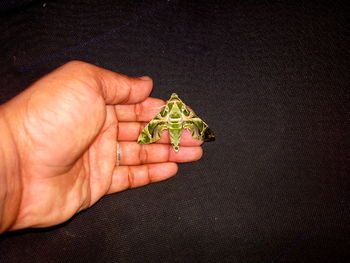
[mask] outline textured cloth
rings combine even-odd
[[[346,140],[349,94],[349,45],[346,40],[349,35],[346,19],[349,13],[345,2],[296,1],[287,3],[268,1],[226,1],[189,3],[190,1],[91,1],[55,0],[46,2],[21,0],[0,5],[0,103],[4,102],[17,94],[38,78],[70,60],[82,60],[114,71],[133,76],[150,75],[154,80],[155,86],[152,96],[167,99],[174,91],[208,123],[216,135],[216,141],[204,145],[205,154],[200,161],[181,165],[177,176],[166,181],[104,197],[95,205],[62,225],[46,229],[24,230],[0,235],[0,262],[247,262],[343,262],[350,258],[350,199],[349,146]]]

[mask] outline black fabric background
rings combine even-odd
[[[154,80],[155,86],[152,96],[167,99],[174,91],[203,118],[214,130],[217,140],[204,145],[205,154],[200,161],[181,165],[177,176],[167,181],[107,196],[91,208],[79,214],[68,222],[52,228],[17,231],[0,236],[0,262],[347,262],[350,257],[350,185],[348,145],[346,139],[348,124],[349,83],[348,78],[349,60],[347,15],[349,11],[345,2],[297,1],[293,2],[243,1],[213,1],[190,3],[183,1],[68,1],[22,1],[1,3],[0,34],[0,102],[4,102],[19,93],[39,77],[70,60],[77,59],[132,76],[150,75]]]

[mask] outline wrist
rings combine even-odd
[[[13,134],[7,121],[4,112],[4,105],[0,105],[0,233],[9,230],[11,230],[16,221],[20,207],[22,187],[20,171],[20,165],[16,145]]]

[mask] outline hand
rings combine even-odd
[[[11,230],[29,227],[45,227],[61,223],[69,219],[76,213],[91,206],[104,195],[166,179],[177,173],[177,162],[188,162],[197,160],[202,156],[201,142],[192,138],[187,131],[183,133],[181,150],[176,154],[171,148],[167,132],[163,133],[163,138],[155,144],[145,145],[137,145],[136,140],[143,126],[160,111],[160,106],[164,105],[164,101],[148,97],[152,89],[152,81],[149,77],[131,78],[82,62],[75,61],[66,64],[40,79],[19,95],[2,106],[1,113],[15,145],[16,162],[19,166],[19,174],[11,177],[19,190],[13,202],[5,205],[11,211],[5,214],[3,229]],[[118,141],[121,153],[120,166],[116,166]]]

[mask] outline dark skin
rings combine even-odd
[[[190,162],[198,160],[202,155],[201,141],[192,138],[186,130],[182,136],[180,151],[176,154],[171,148],[168,132],[164,132],[161,140],[154,144],[146,145],[139,145],[135,142],[141,130],[159,111],[164,101],[149,97],[153,84],[149,77],[133,78],[118,74],[83,62],[74,61],[66,64],[38,80],[23,92],[8,102],[0,106],[0,195],[0,232],[31,227],[46,227],[64,222],[80,211],[91,206],[105,195],[163,180],[175,175],[178,169],[177,162]],[[121,166],[116,166],[116,155],[117,141],[121,150]]]

